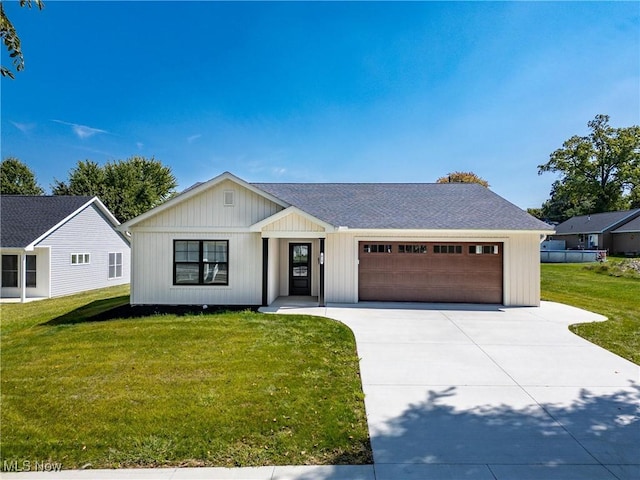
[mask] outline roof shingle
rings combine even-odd
[[[464,183],[437,184],[421,183],[251,183],[256,187],[332,225],[366,229],[447,229],[494,230],[554,230],[551,226],[535,218],[490,190],[478,184]]]
[[[94,197],[84,196],[36,196],[0,195],[0,247],[5,248],[24,248],[88,202]]]
[[[603,233],[623,224],[640,215],[640,209],[599,213],[573,217],[559,224],[556,228],[556,235],[579,234],[588,234]]]

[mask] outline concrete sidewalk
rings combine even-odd
[[[573,335],[567,328],[568,324],[604,320],[601,316],[563,305],[545,302],[540,308],[507,308],[498,306],[421,304],[362,304],[354,305],[332,305],[325,308],[283,308],[279,313],[301,313],[326,316],[343,322],[355,331],[375,466],[282,467],[67,471],[60,473],[4,474],[3,479],[49,479],[56,478],[110,480],[151,478],[166,479],[328,480],[507,479],[610,479],[637,480],[640,476],[640,367]]]

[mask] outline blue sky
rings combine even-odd
[[[554,175],[537,176],[537,167],[570,136],[587,134],[587,122],[600,113],[611,115],[611,125],[623,127],[640,123],[640,2],[469,2],[355,3],[283,2],[66,2],[49,0],[43,11],[22,9],[12,0],[3,3],[21,38],[27,67],[12,80],[2,79],[1,127],[2,157],[16,156],[33,169],[40,184],[47,189],[56,177],[62,181],[78,160],[90,159],[102,163],[136,155],[153,156],[172,168],[181,189],[229,170],[247,181],[278,182],[431,182],[453,170],[473,171],[489,181],[493,190],[522,208],[539,207],[548,196]]]

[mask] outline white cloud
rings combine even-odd
[[[30,133],[36,126],[36,124],[32,123],[23,123],[11,121],[10,123],[12,124],[19,130],[23,133],[26,134]]]
[[[192,143],[196,140],[202,137],[202,134],[195,134],[188,137],[187,138],[187,143],[191,144]]]
[[[53,121],[61,124],[70,126],[78,138],[83,139],[89,138],[97,134],[102,133],[109,133],[108,131],[100,129],[78,124],[63,121],[54,119]]]
[[[139,150],[141,150],[144,146],[145,145],[141,142],[136,142],[136,145]]]

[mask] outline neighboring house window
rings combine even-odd
[[[228,285],[228,240],[174,240],[174,285]]]
[[[86,253],[82,253],[78,254],[72,254],[71,257],[71,263],[72,265],[76,265],[89,264],[90,262],[90,254]]]
[[[18,287],[19,270],[18,267],[18,255],[2,255],[2,287]],[[36,255],[26,255],[26,287],[32,288],[36,287]]]
[[[122,278],[122,253],[109,253],[108,256],[109,256],[108,275],[108,279]]]
[[[18,287],[18,255],[2,255],[2,287]]]
[[[36,255],[26,255],[26,287],[35,288],[36,286]]]

